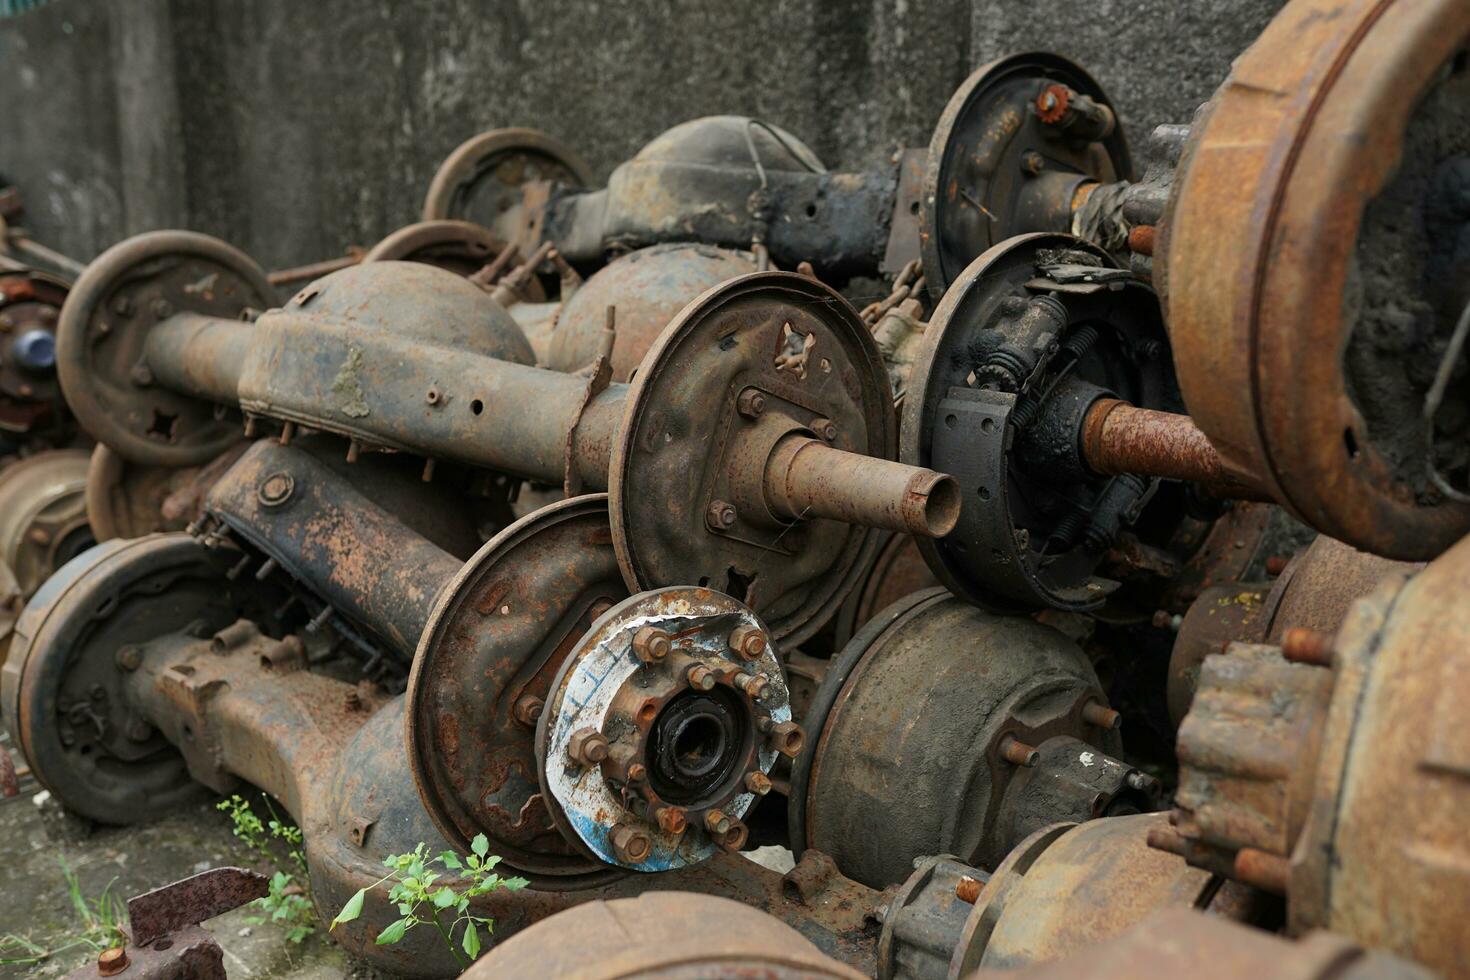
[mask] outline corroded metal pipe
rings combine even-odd
[[[1089,468],[1101,475],[1136,474],[1198,483],[1230,498],[1272,501],[1271,497],[1227,468],[1218,451],[1189,416],[1140,408],[1117,399],[1101,398],[1089,408],[1082,427],[1081,446],[1083,457]]]
[[[785,436],[770,453],[763,477],[767,501],[775,512],[786,519],[828,518],[854,524],[933,538],[943,537],[953,529],[959,517],[960,499],[957,481],[947,475],[890,461],[866,457],[832,448],[819,440],[795,433]]]

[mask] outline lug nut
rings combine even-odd
[[[574,763],[581,765],[598,765],[608,756],[609,747],[607,739],[597,730],[588,727],[576,730],[568,740],[567,751],[570,758]]]
[[[967,904],[973,904],[978,900],[984,885],[976,878],[967,875],[961,877],[956,885],[955,892],[956,898]]]
[[[635,762],[628,766],[626,770],[626,777],[629,782],[641,782],[646,779],[647,773],[645,764]]]
[[[528,727],[535,727],[544,708],[544,700],[533,695],[525,695],[518,699],[514,708],[514,718],[521,724]]]
[[[667,632],[656,627],[644,626],[635,632],[632,643],[633,652],[640,661],[646,664],[651,664],[662,660],[672,651],[672,638]]]
[[[1108,707],[1100,701],[1094,699],[1087,702],[1082,709],[1082,717],[1084,721],[1091,725],[1108,730],[1115,730],[1119,728],[1122,720],[1119,712]]]
[[[811,427],[818,437],[828,442],[835,440],[837,433],[837,427],[830,419],[818,417],[812,421]]]
[[[658,809],[655,818],[660,828],[667,833],[674,834],[682,834],[687,827],[687,820],[686,811],[681,807],[665,806]]]
[[[721,848],[730,851],[738,851],[744,846],[748,839],[748,828],[739,819],[731,819],[727,830],[721,834],[716,842]]]
[[[1045,168],[1045,160],[1040,153],[1033,151],[1028,151],[1022,155],[1021,165],[1022,171],[1033,176],[1041,174]]]
[[[142,652],[137,646],[127,645],[118,650],[117,657],[117,665],[125,671],[135,671],[142,663]]]
[[[804,734],[800,726],[793,722],[787,721],[772,725],[767,736],[769,744],[779,752],[789,757],[793,758],[799,754],[804,744]]]
[[[757,418],[765,411],[766,401],[764,394],[755,388],[747,388],[738,395],[737,402],[737,411],[746,418]]]
[[[705,814],[703,820],[704,828],[712,835],[721,837],[727,833],[731,826],[731,819],[719,809],[710,809]]]
[[[745,789],[759,796],[765,796],[772,790],[772,782],[765,773],[758,770],[754,770],[746,774],[744,781]]]
[[[768,690],[769,682],[767,678],[758,674],[742,674],[735,675],[734,682],[735,686],[754,700],[760,700]]]
[[[715,500],[708,506],[706,517],[706,523],[710,530],[717,532],[724,532],[735,524],[737,517],[737,512],[733,505],[721,500]]]
[[[1007,761],[1015,765],[1025,767],[1035,767],[1039,760],[1039,752],[1035,747],[1023,742],[1011,735],[1007,735],[1001,740],[1000,749],[1002,757]]]
[[[754,661],[760,658],[767,648],[767,640],[763,632],[754,626],[746,625],[740,625],[733,630],[729,639],[730,648],[742,659],[748,661]]]
[[[688,668],[686,672],[686,679],[689,685],[697,690],[708,691],[715,687],[716,679],[714,672],[704,665],[696,663]]]
[[[646,860],[651,852],[651,840],[646,832],[639,828],[625,824],[617,824],[610,833],[609,838],[615,855],[619,861],[628,864],[638,864]]]

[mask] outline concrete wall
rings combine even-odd
[[[85,259],[125,235],[155,227],[190,227],[225,237],[270,267],[325,258],[412,221],[438,160],[468,135],[497,125],[542,127],[581,150],[601,176],[659,131],[685,118],[719,112],[747,113],[781,124],[811,143],[830,167],[860,167],[900,145],[923,145],[949,94],[973,68],[1003,53],[1044,47],[1078,59],[1111,90],[1136,141],[1158,122],[1187,119],[1284,0],[596,0],[55,0],[43,8],[0,22],[0,172],[19,188],[29,208],[27,224],[47,243]]]

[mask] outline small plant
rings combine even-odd
[[[8,934],[0,938],[0,965],[24,965],[35,964],[72,949],[85,948],[94,954],[108,948],[126,944],[120,926],[124,918],[123,903],[111,893],[116,877],[109,881],[97,899],[89,900],[84,897],[78,878],[63,857],[57,856],[79,929],[54,946],[47,947],[15,934]]]
[[[308,889],[309,879],[300,828],[282,821],[266,799],[270,817],[264,823],[253,811],[250,802],[236,794],[216,805],[218,809],[228,814],[234,826],[234,835],[259,855],[262,861],[276,868],[269,882],[269,893],[250,904],[266,913],[265,917],[249,920],[254,924],[269,921],[284,929],[289,942],[300,943],[316,931],[316,917]],[[292,871],[281,870],[273,841],[285,846]]]
[[[351,897],[333,921],[330,928],[354,920],[361,914],[368,891],[388,881],[394,882],[388,894],[389,901],[396,903],[400,917],[385,927],[376,938],[377,945],[389,945],[401,941],[409,930],[420,925],[434,925],[462,969],[467,968],[481,951],[480,927],[484,927],[487,938],[493,930],[493,920],[472,914],[469,909],[472,898],[498,889],[519,890],[529,883],[521,877],[502,878],[494,869],[502,859],[488,855],[488,840],[482,833],[472,840],[472,853],[463,857],[448,849],[433,857],[422,842],[411,853],[389,856],[384,863],[390,872],[373,884],[360,890]],[[444,882],[449,872],[458,872],[458,878],[464,886],[460,891]],[[453,935],[463,925],[458,944]],[[440,866],[446,874],[433,870],[435,865]]]

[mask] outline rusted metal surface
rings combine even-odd
[[[844,603],[834,621],[834,645],[838,648],[845,646],[855,632],[882,610],[906,595],[936,586],[938,582],[923,559],[912,536],[892,533],[878,551],[867,574]]]
[[[1115,760],[1122,743],[1116,730],[1088,723],[1089,704],[1106,705],[1091,665],[1078,646],[1058,632],[1030,620],[986,613],[936,589],[908,597],[873,618],[835,659],[803,723],[810,743],[793,767],[788,829],[794,851],[810,846],[831,854],[845,874],[878,888],[897,883],[907,875],[916,856],[959,852],[962,861],[992,869],[1019,840],[1066,812],[1076,819],[1150,808],[1150,793],[1140,774]],[[1021,743],[1032,747],[1020,765],[1006,756],[1006,748]]]
[[[202,467],[149,466],[130,462],[101,443],[95,447],[88,466],[85,493],[87,519],[96,541],[139,537],[153,533],[182,530],[201,516],[203,499],[209,488],[239,457],[250,444],[242,440]]]
[[[1069,980],[1083,976],[1089,980],[1126,980],[1145,972],[1162,976],[1188,976],[1205,980],[1236,980],[1241,977],[1261,977],[1273,980],[1428,980],[1433,974],[1415,964],[1381,952],[1365,950],[1345,937],[1320,931],[1294,941],[1210,915],[1183,909],[1170,909],[1155,915],[1124,934],[1056,961],[1034,964],[1018,969],[985,967],[969,975],[970,980]]]
[[[931,859],[921,864],[887,906],[879,952],[879,978],[966,977],[977,969],[1013,969],[1079,954],[1170,909],[1195,909],[1223,917],[1247,920],[1264,912],[1263,903],[1251,901],[1243,888],[1229,883],[1148,847],[1149,831],[1167,824],[1164,814],[1148,814],[1045,827],[1020,843],[992,874],[948,858]]]
[[[14,761],[10,754],[8,748],[0,748],[0,797],[16,797],[20,792],[18,776]]]
[[[1262,491],[1243,482],[1227,471],[1213,445],[1188,416],[1140,408],[1117,399],[1101,398],[1089,408],[1082,425],[1082,454],[1088,465],[1097,473],[1107,475],[1130,473],[1199,483],[1206,491],[1237,499],[1264,499]]]
[[[28,597],[62,565],[94,543],[85,512],[84,492],[89,454],[83,450],[50,450],[29,457],[0,471],[0,560],[10,567],[22,595]]]
[[[865,975],[826,956],[795,930],[759,910],[718,897],[676,892],[654,892],[635,898],[591,902],[563,913],[499,945],[464,974],[468,979],[513,976],[552,976],[582,980],[611,980],[628,977],[669,978],[700,977],[723,980],[760,976],[772,980],[808,980],[812,978],[858,978]]]
[[[129,899],[127,903],[128,925],[132,945],[148,946],[158,939],[187,926],[196,925],[266,895],[269,890],[268,878],[257,873],[236,867],[224,867],[209,870]]]
[[[112,948],[99,954],[95,963],[80,968],[67,975],[67,980],[90,980],[97,977],[121,976],[131,980],[227,980],[223,950],[208,932],[197,926],[186,926],[147,945],[132,945]]]
[[[673,243],[636,250],[611,262],[592,276],[563,304],[545,329],[540,345],[537,335],[527,330],[541,366],[560,371],[574,371],[590,366],[598,355],[610,306],[615,312],[616,335],[612,345],[610,360],[613,381],[629,382],[651,345],[680,311],[707,290],[733,278],[756,271],[755,259],[748,253],[695,244]]]
[[[1286,894],[1289,926],[1296,932],[1327,927],[1454,975],[1470,962],[1470,946],[1452,910],[1470,899],[1470,862],[1461,815],[1470,778],[1470,754],[1455,718],[1465,694],[1462,664],[1470,617],[1459,597],[1470,580],[1469,538],[1416,574],[1392,571],[1370,596],[1354,605],[1329,645],[1312,636],[1321,656],[1289,662],[1278,648],[1235,644],[1225,655],[1207,660],[1194,707],[1180,732],[1181,781],[1175,822],[1181,839],[1175,849],[1192,863],[1222,865],[1238,878]]]
[[[1216,445],[1228,467],[1258,481],[1306,522],[1332,536],[1387,557],[1410,560],[1430,559],[1470,530],[1470,504],[1415,490],[1389,462],[1389,453],[1412,451],[1372,432],[1349,387],[1343,354],[1356,324],[1355,279],[1365,207],[1386,186],[1399,163],[1408,119],[1428,88],[1470,37],[1470,8],[1458,0],[1417,3],[1398,0],[1301,0],[1291,3],[1240,59],[1195,133],[1158,256],[1167,263],[1167,305],[1180,376],[1191,414]],[[1370,280],[1368,290],[1387,288]]]
[[[56,325],[68,288],[64,280],[40,271],[25,269],[0,273],[0,457],[14,454],[23,442],[37,442],[41,445],[62,445],[73,433],[56,374]]]
[[[408,225],[388,235],[363,255],[362,262],[403,261],[425,263],[468,278],[505,251],[506,244],[488,229],[468,221],[434,220]],[[545,300],[539,282],[533,279],[527,283],[527,301],[538,302]]]
[[[930,297],[936,305],[973,259],[1008,237],[1029,232],[1072,230],[1074,202],[1081,188],[1132,177],[1132,165],[1125,135],[1116,125],[1105,133],[1058,133],[1038,111],[1038,97],[1059,88],[1084,97],[1111,114],[1106,93],[1081,67],[1058,55],[1035,52],[1009,56],[981,67],[964,82],[947,103],[932,136],[921,198],[921,249]],[[1060,122],[1066,107],[1061,106],[1053,123]]]

